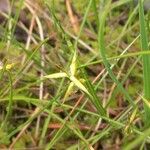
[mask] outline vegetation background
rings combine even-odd
[[[146,150],[150,150],[150,118],[150,106],[149,102],[150,96],[150,60],[149,41],[150,25],[149,20],[150,16],[149,11],[150,1],[122,0],[37,0],[33,1],[29,0],[0,0],[0,104],[0,149],[14,149],[65,150],[118,150],[122,149],[127,150],[133,149]]]

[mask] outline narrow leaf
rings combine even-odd
[[[69,85],[67,90],[63,99],[63,104],[65,101],[69,96],[72,92],[73,88],[75,84],[74,84],[72,81]]]
[[[139,0],[139,12],[140,26],[141,42],[141,49],[144,51],[148,51],[149,47],[148,46],[148,38],[146,29],[145,16],[144,17],[143,1],[141,0]],[[150,100],[150,76],[149,78],[150,72],[150,56],[146,55],[145,55],[141,58],[143,58],[143,72],[144,88],[144,98]],[[148,127],[150,124],[150,119],[149,121],[150,112],[150,108],[145,105],[144,104],[145,116],[145,123]]]
[[[44,76],[44,78],[49,78],[50,79],[57,78],[61,78],[68,77],[66,73],[62,72],[60,73],[56,73]]]
[[[83,84],[76,78],[73,76],[71,76],[70,79],[76,86],[90,96],[90,94]]]
[[[72,76],[74,76],[76,72],[76,68],[77,64],[76,63],[77,55],[75,51],[73,57],[70,67],[70,72]]]
[[[142,99],[145,105],[150,109],[150,102],[145,98],[141,96]]]

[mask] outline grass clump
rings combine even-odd
[[[150,133],[149,124],[149,114],[150,82],[149,73],[150,69],[149,48],[149,41],[148,37],[149,31],[148,12],[143,10],[143,1],[140,0],[138,6],[131,0],[108,0],[104,1],[88,0],[74,2],[69,0],[62,1],[46,0],[31,1],[27,0],[17,1],[13,0],[3,2],[5,9],[0,9],[0,62],[0,149],[50,149],[67,150],[86,149],[90,150],[109,149],[149,149],[149,137]]]

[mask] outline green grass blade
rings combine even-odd
[[[6,109],[7,113],[5,118],[2,124],[1,123],[1,128],[6,128],[7,127],[7,123],[8,123],[10,116],[11,118],[12,112],[13,98],[13,92],[12,79],[11,74],[8,70],[8,74],[10,82],[10,93],[8,105]]]
[[[139,14],[140,26],[141,42],[141,49],[144,51],[149,51],[148,48],[149,50],[148,44],[148,40],[146,28],[145,18],[144,13],[143,4],[142,0],[140,0],[139,3]],[[143,73],[144,89],[144,98],[146,99],[150,99],[150,76],[149,78],[150,72],[150,56],[146,55],[145,55],[141,58],[143,58]],[[145,122],[146,124],[150,124],[149,116],[150,114],[150,109],[145,105],[144,104],[145,114]]]
[[[89,92],[91,96],[90,97],[91,102],[92,102],[99,113],[100,115],[105,116],[106,116],[106,112],[102,105],[102,104],[99,98],[97,97],[94,86],[92,84],[88,79],[87,75],[83,67],[81,70],[84,78],[86,81],[86,87],[87,87]]]
[[[133,106],[135,107],[135,105],[132,99],[128,93],[123,87],[121,83],[117,80],[110,67],[109,61],[108,63],[105,53],[106,53],[104,42],[104,30],[106,17],[110,9],[111,0],[109,0],[105,8],[105,12],[104,10],[102,14],[101,14],[99,27],[98,40],[99,47],[101,56],[103,60],[103,62],[109,74],[112,79],[117,85],[118,87],[121,91],[126,97],[126,98],[132,105]]]
[[[150,134],[150,128],[146,129],[142,134],[143,135],[140,135],[134,140],[129,144],[123,147],[122,149],[125,150],[131,150],[136,149],[138,144],[142,143],[147,137],[148,139],[148,137]]]

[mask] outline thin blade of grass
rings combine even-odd
[[[5,118],[2,124],[1,123],[1,128],[5,128],[3,129],[7,128],[7,124],[12,114],[12,110],[13,100],[13,91],[12,78],[11,74],[8,70],[8,74],[10,82],[10,93],[8,105],[6,109],[7,113]]]
[[[102,13],[99,21],[100,21],[99,27],[98,40],[99,48],[101,56],[103,60],[103,62],[109,74],[112,79],[117,85],[118,87],[121,91],[126,97],[126,98],[133,107],[135,107],[135,105],[132,99],[128,93],[123,87],[122,85],[116,78],[110,67],[109,61],[108,63],[105,53],[106,53],[104,42],[104,30],[106,17],[108,13],[110,8],[111,0],[109,0],[107,4],[106,3],[105,11],[102,12],[104,13]]]
[[[105,116],[106,116],[106,112],[102,105],[102,104],[99,98],[97,97],[96,92],[94,87],[88,79],[87,75],[83,67],[81,70],[84,78],[86,81],[86,85],[90,94],[90,98],[92,102],[96,108],[97,110],[100,114],[100,115]]]
[[[142,0],[140,0],[139,3],[139,15],[140,25],[141,41],[141,49],[144,51],[148,51],[149,47],[148,46],[148,39],[146,30],[146,26],[144,12],[143,4]],[[143,55],[143,74],[144,90],[144,98],[146,99],[150,99],[150,76],[149,78],[150,72],[150,56],[146,55]],[[150,125],[150,119],[149,121],[150,112],[150,108],[145,105],[144,104],[145,118],[145,123],[146,125]]]

